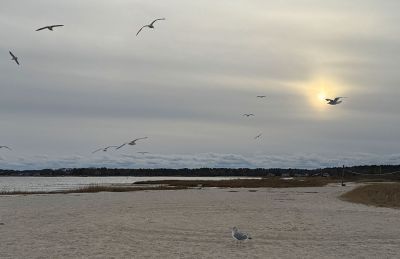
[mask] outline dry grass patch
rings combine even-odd
[[[279,188],[302,187],[321,187],[333,182],[338,182],[331,179],[323,177],[303,178],[296,178],[289,180],[285,180],[278,177],[270,177],[272,178],[252,179],[243,179],[221,180],[172,180],[150,181],[136,182],[137,185],[141,184],[160,185],[180,187],[190,188],[199,187],[208,187],[231,188]]]
[[[342,195],[341,198],[346,201],[381,207],[400,208],[400,183],[375,183],[377,184],[372,184],[358,187]]]

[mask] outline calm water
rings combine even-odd
[[[106,185],[109,184],[130,184],[138,181],[157,180],[211,180],[236,179],[240,177],[0,177],[0,191],[48,191],[63,190],[74,189],[93,184],[101,185],[102,184]]]

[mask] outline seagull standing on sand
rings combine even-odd
[[[261,137],[262,135],[262,133],[260,133],[260,134],[254,137],[254,139],[257,139]]]
[[[325,99],[328,103],[326,104],[332,105],[336,105],[341,103],[343,102],[339,100],[343,98],[348,98],[346,97],[335,97],[335,99]]]
[[[153,29],[154,29],[154,24],[156,21],[165,20],[167,19],[163,18],[158,18],[160,19],[155,19],[154,21],[147,25],[145,25],[142,27],[140,29],[137,33],[136,36],[138,36],[138,35],[142,30],[143,28],[147,27]]]
[[[4,148],[10,150],[11,152],[12,149],[7,146],[0,146],[0,149]]]
[[[136,142],[139,140],[146,139],[149,137],[141,137],[143,138],[138,138],[133,140],[130,142],[125,143],[117,147],[116,150],[120,149],[121,148],[126,145],[136,145]]]
[[[115,147],[119,147],[117,146],[106,146],[108,147],[101,148],[94,151],[91,153],[95,153],[102,150],[103,152],[107,152],[109,148]]]
[[[243,114],[243,116],[249,117],[252,116],[256,116],[253,114]]]
[[[42,27],[36,30],[36,31],[40,31],[46,29],[50,30],[48,31],[53,31],[53,28],[57,27],[61,27],[65,25],[51,25],[49,26]]]
[[[16,57],[10,50],[9,53],[12,57],[11,61],[12,60],[13,60],[19,65],[20,65],[18,61],[18,57]]]
[[[247,234],[239,231],[237,227],[233,227],[232,230],[232,236],[237,242],[253,239]]]

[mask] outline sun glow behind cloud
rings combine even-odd
[[[341,83],[336,80],[326,76],[321,76],[313,79],[309,82],[305,83],[301,85],[301,89],[307,96],[308,100],[310,104],[315,110],[323,112],[329,108],[325,99],[330,98],[334,98],[337,96],[343,96],[345,90],[345,86]]]

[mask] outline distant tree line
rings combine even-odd
[[[152,177],[161,176],[166,177],[170,176],[189,177],[257,177],[282,176],[286,177],[305,176],[320,176],[341,177],[343,173],[345,178],[364,178],[377,177],[391,179],[400,179],[400,165],[370,165],[366,166],[356,166],[343,168],[339,167],[316,169],[290,169],[272,168],[268,169],[260,168],[255,169],[243,168],[234,169],[228,168],[208,168],[190,169],[186,168],[180,169],[121,169],[99,168],[74,168],[31,170],[0,170],[0,176],[46,176],[50,177],[61,176],[94,176],[98,177],[107,176],[123,176]]]

